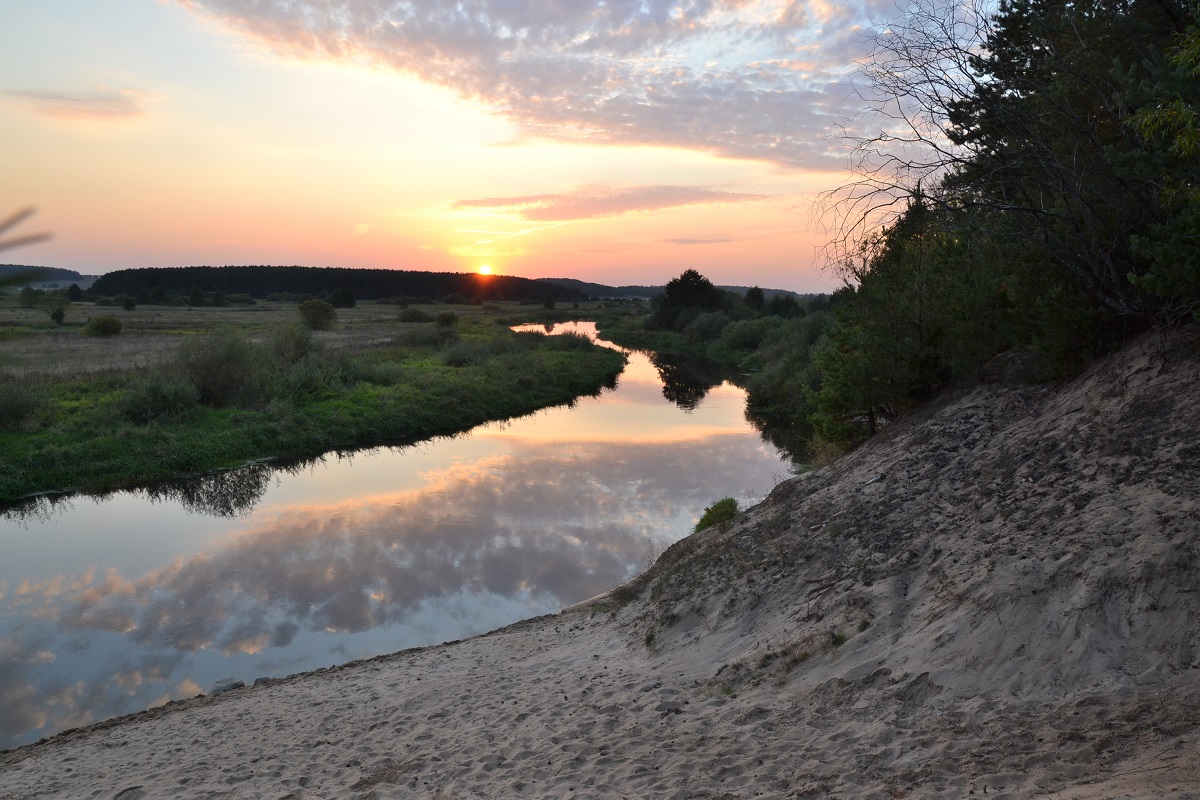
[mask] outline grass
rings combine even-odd
[[[436,323],[401,322],[395,306],[367,303],[338,311],[338,326],[306,340],[293,329],[298,318],[295,304],[272,303],[228,308],[142,307],[132,310],[70,305],[65,327],[54,325],[44,310],[19,308],[14,298],[0,298],[0,404],[17,411],[0,430],[0,506],[34,493],[72,489],[100,491],[181,478],[272,457],[296,458],[375,444],[409,442],[462,431],[489,420],[509,418],[594,393],[611,384],[624,364],[616,351],[539,335],[515,334],[495,319],[519,311],[514,303],[495,313],[471,305],[452,308],[459,320],[452,331],[435,333]],[[121,317],[124,332],[112,337],[86,337],[80,332],[88,315],[102,312]],[[237,361],[236,375],[246,380],[232,387],[214,383],[228,359]],[[425,309],[430,321],[446,306]]]
[[[695,532],[699,532],[715,526],[726,527],[736,516],[738,512],[738,505],[736,499],[727,497],[717,501],[706,508],[695,526]]]

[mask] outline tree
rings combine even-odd
[[[71,283],[67,290],[67,297],[72,302],[80,302],[83,298],[83,293],[80,287],[76,283]]]
[[[329,330],[336,324],[337,314],[333,306],[324,301],[313,299],[301,303],[298,307],[298,311],[303,323],[313,330]]]
[[[648,322],[649,326],[661,329],[680,330],[703,312],[722,310],[728,301],[726,293],[714,286],[709,280],[694,269],[687,269],[678,277],[668,282],[664,288],[664,292],[654,298],[655,310]]]
[[[747,290],[744,299],[744,304],[748,307],[757,312],[762,312],[766,303],[765,294],[761,288],[757,286],[753,286]]]
[[[33,308],[36,304],[40,295],[39,291],[29,286],[25,286],[20,291],[18,295],[18,299],[21,306],[25,308]]]
[[[1147,272],[1147,262],[1134,250],[1135,237],[1161,223],[1163,216],[1152,179],[1123,167],[1143,149],[1124,121],[1130,111],[1118,101],[1122,88],[1179,28],[1187,9],[1177,0],[1003,0],[993,15],[981,7],[918,0],[904,17],[880,36],[864,75],[880,134],[866,134],[863,120],[850,130],[862,178],[841,191],[842,233],[837,254],[843,261],[866,232],[903,214],[905,198],[920,194],[931,203],[954,209],[987,211],[973,220],[1010,236],[1023,237],[1048,265],[1070,272],[1085,291],[1116,314],[1148,317],[1159,304],[1137,286],[1136,277]],[[1113,72],[1114,59],[1125,66],[1122,74]]]
[[[355,295],[350,289],[344,288],[340,288],[333,291],[330,298],[330,304],[335,308],[352,308],[356,306],[356,299]]]

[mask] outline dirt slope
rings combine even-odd
[[[647,580],[647,607],[631,606],[620,616],[631,637],[648,643],[666,674],[714,660],[705,684],[714,692],[754,703],[756,723],[793,736],[798,759],[810,766],[810,778],[793,789],[810,794],[950,796],[999,790],[1016,798],[1062,791],[1061,797],[1149,797],[1200,796],[1200,373],[1200,338],[1194,328],[1137,342],[1067,385],[1052,387],[985,386],[912,417],[831,467],[787,481],[728,530],[709,532],[676,545]]]

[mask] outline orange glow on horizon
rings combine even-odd
[[[491,266],[487,265],[482,265],[478,268],[478,272],[480,275],[487,276],[492,274],[492,270]]]

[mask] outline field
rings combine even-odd
[[[403,443],[464,430],[488,420],[508,418],[599,391],[619,374],[624,357],[577,338],[512,333],[508,326],[555,313],[517,304],[408,307],[369,303],[337,310],[337,322],[330,330],[311,330],[301,323],[296,304],[263,302],[250,306],[201,307],[141,306],[131,310],[80,303],[68,306],[63,326],[52,322],[45,307],[23,308],[13,296],[0,299],[0,506],[37,493],[76,490],[96,492],[218,470],[275,457],[293,458],[381,443]],[[112,314],[123,322],[118,336],[85,336],[87,318]]]

